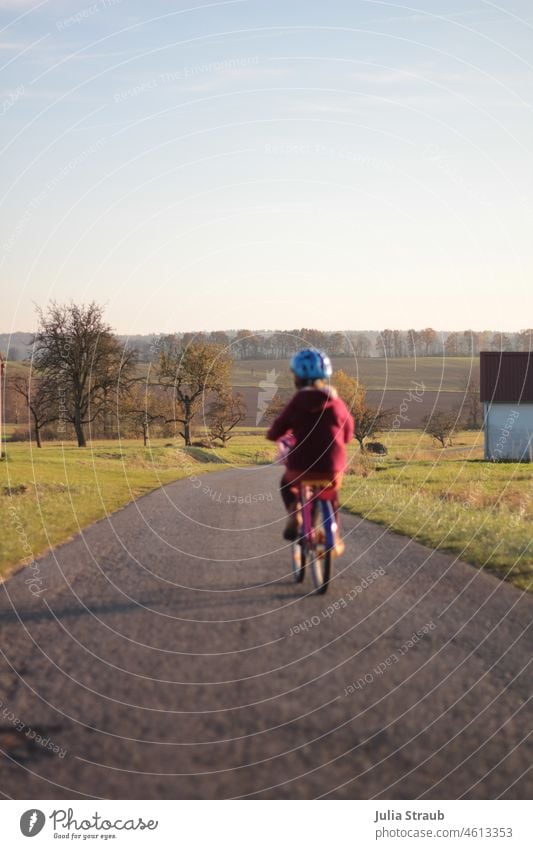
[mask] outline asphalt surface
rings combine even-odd
[[[175,483],[138,500],[14,575],[0,589],[0,747],[0,792],[10,798],[397,798],[529,798],[532,790],[531,638],[533,598],[446,554],[438,553],[354,516],[342,517],[347,547],[327,596],[312,596],[311,581],[295,585],[288,570],[289,552],[281,539],[282,511],[277,493],[279,470],[266,467],[213,474]]]

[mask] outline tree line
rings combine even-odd
[[[247,357],[256,356],[261,337],[246,330],[236,332],[233,343],[227,333],[163,335],[152,340],[149,367],[140,367],[144,356],[130,340],[123,342],[105,321],[103,307],[95,303],[84,306],[51,302],[45,309],[38,308],[38,330],[32,340],[30,369],[8,378],[8,391],[23,404],[16,417],[26,415],[37,445],[41,447],[42,437],[67,439],[75,437],[80,448],[87,444],[87,432],[94,438],[141,435],[146,446],[151,435],[174,437],[179,434],[187,447],[193,443],[193,423],[200,423],[207,443],[225,446],[247,414],[243,396],[231,388],[231,368],[234,356]],[[353,414],[356,424],[355,437],[362,449],[377,434],[390,428],[393,412],[367,404],[365,386],[338,368],[332,381]],[[427,431],[444,445],[458,426],[478,429],[483,422],[477,378],[470,378],[465,385],[461,409],[445,413],[437,410],[425,423]],[[313,330],[274,333],[271,350],[286,358],[301,344],[325,347],[335,356],[346,341],[346,334],[327,334]],[[380,337],[387,356],[398,355],[396,331],[384,331]],[[281,409],[291,393],[279,390],[267,411],[266,419],[272,419]],[[429,355],[435,342],[435,330],[420,331],[417,343]],[[471,331],[462,335],[463,344],[474,345]],[[458,334],[449,334],[446,342],[451,345]],[[482,345],[481,334],[476,334],[475,345]]]
[[[192,445],[192,424],[200,411],[210,440],[224,446],[231,437],[233,429],[245,418],[246,410],[242,395],[232,392],[230,381],[231,359],[224,345],[198,340],[185,344],[176,337],[169,336],[159,342],[157,363],[144,374],[138,369],[139,355],[135,348],[122,343],[105,320],[102,306],[92,303],[87,306],[51,302],[45,309],[38,308],[39,328],[32,341],[32,352],[29,370],[8,378],[8,390],[23,401],[37,447],[41,447],[43,433],[65,439],[75,436],[79,447],[86,447],[88,432],[94,437],[130,436],[132,432],[141,433],[146,446],[152,428],[158,428],[162,434],[180,435],[187,446]]]
[[[345,356],[359,358],[377,357],[404,358],[435,356],[476,356],[481,350],[498,351],[533,351],[533,328],[514,333],[505,333],[498,331],[475,331],[471,330],[439,332],[432,328],[400,330],[329,332],[306,328],[300,328],[287,331],[258,332],[242,328],[235,331],[187,332],[176,336],[185,347],[193,341],[219,345],[228,350],[233,358],[242,360],[259,359],[286,359],[304,346],[318,347],[325,350],[333,357]],[[136,343],[142,358],[149,362],[154,358],[153,347],[149,338],[139,337]]]
[[[333,357],[346,356],[360,358],[376,357],[405,358],[432,356],[476,356],[481,350],[498,351],[533,351],[533,329],[527,329],[514,333],[488,330],[482,331],[465,330],[440,332],[430,327],[421,329],[400,330],[387,328],[381,331],[338,331],[330,332],[306,328],[296,328],[292,330],[257,331],[241,329],[231,331],[191,332],[163,335],[139,335],[131,337],[117,336],[121,344],[136,348],[138,362],[155,363],[159,360],[159,349],[162,340],[171,339],[186,348],[192,343],[220,345],[232,359],[286,359],[305,345],[323,348]],[[24,360],[31,353],[32,337],[20,334],[0,335],[0,343],[9,350],[9,360]]]

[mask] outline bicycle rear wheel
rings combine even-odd
[[[291,562],[293,574],[295,582],[299,583],[303,581],[305,576],[306,558],[306,552],[305,545],[298,541],[292,542],[291,551]]]
[[[315,542],[310,560],[312,579],[318,595],[327,592],[332,571],[333,549],[336,529],[334,509],[330,501],[321,501],[322,524],[320,522],[319,511],[315,511],[313,519]]]

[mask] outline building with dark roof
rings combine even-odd
[[[484,407],[485,447],[485,460],[496,460],[533,461],[533,352],[480,352],[480,399]]]

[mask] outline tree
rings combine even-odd
[[[510,338],[507,334],[498,331],[493,334],[492,344],[491,347],[493,351],[509,352],[513,350],[513,346],[512,342]]]
[[[419,338],[422,343],[424,347],[424,356],[431,356],[434,352],[434,347],[437,340],[437,335],[436,331],[432,328],[426,328],[419,332]]]
[[[338,332],[334,332],[327,338],[326,347],[330,356],[343,356],[345,353],[345,338],[343,333]]]
[[[459,334],[455,331],[448,333],[445,343],[445,354],[449,356],[458,356],[460,352],[460,347]]]
[[[348,374],[344,370],[340,369],[334,373],[332,382],[339,395],[353,415],[357,416],[361,407],[365,404],[365,391],[363,386],[353,377]]]
[[[219,345],[223,347],[227,347],[230,343],[229,337],[227,333],[223,331],[212,331],[209,335],[209,339],[210,343]]]
[[[479,378],[471,375],[465,382],[463,386],[464,392],[464,398],[463,407],[465,419],[465,425],[468,429],[477,430],[481,428],[483,421],[483,406],[480,400],[480,389]]]
[[[466,356],[473,356],[478,354],[480,349],[480,334],[477,332],[470,329],[463,332],[464,348]]]
[[[492,337],[492,333],[489,331],[480,331],[479,334],[479,347],[480,351],[489,350],[490,348],[490,344]]]
[[[366,451],[364,440],[371,438],[390,427],[391,422],[392,410],[383,409],[369,405],[367,405],[365,400],[356,413],[354,413],[354,422],[355,424],[354,437],[359,444],[361,451]]]
[[[418,355],[418,345],[420,341],[420,332],[413,329],[409,329],[406,334],[407,340],[407,346],[408,356],[414,358]]]
[[[303,328],[299,331],[302,344],[298,347],[313,347],[319,349],[325,348],[326,342],[326,334],[318,329],[312,328]]]
[[[533,349],[533,329],[527,329],[521,330],[517,337],[517,344],[518,350],[525,352],[531,352]]]
[[[33,426],[37,447],[42,448],[41,435],[41,430],[44,426],[57,420],[59,415],[59,405],[60,401],[55,390],[55,386],[49,379],[23,375],[18,375],[10,378],[9,385],[12,390],[25,400]]]
[[[367,335],[361,332],[358,332],[349,336],[349,341],[352,349],[349,348],[349,353],[353,353],[355,357],[365,358],[371,356],[371,342]]]
[[[271,344],[275,358],[280,358],[284,359],[288,357],[293,347],[293,340],[291,334],[285,331],[278,331],[273,333],[271,339]]]
[[[250,357],[254,346],[254,335],[251,330],[241,329],[237,333],[235,339],[236,344],[235,348],[240,354],[240,359],[245,359]]]
[[[390,358],[393,356],[394,348],[394,332],[390,329],[385,329],[377,336],[376,345],[377,354],[379,357]]]
[[[34,362],[37,369],[49,383],[53,384],[61,405],[59,419],[70,422],[74,427],[79,447],[86,447],[86,440],[84,426],[91,423],[102,414],[109,404],[111,393],[116,399],[124,392],[132,379],[136,361],[136,351],[124,349],[103,317],[103,307],[93,302],[86,306],[72,303],[62,305],[52,301],[45,309],[38,308],[39,329],[33,341]]]
[[[355,425],[354,438],[358,441],[361,451],[365,451],[364,441],[389,427],[391,420],[391,411],[367,405],[365,388],[354,378],[347,374],[342,370],[338,370],[333,377],[333,385],[353,416]]]
[[[221,392],[214,401],[211,402],[206,418],[209,426],[209,433],[212,440],[219,440],[224,447],[233,434],[230,432],[246,417],[247,409],[242,393]]]
[[[167,392],[158,385],[138,381],[134,383],[130,388],[121,405],[121,415],[131,423],[135,431],[142,433],[144,447],[148,444],[151,426],[156,422],[167,423],[172,420],[173,406]]]
[[[443,449],[448,445],[452,445],[452,437],[457,424],[458,415],[456,411],[445,411],[435,411],[431,414],[425,416],[422,422],[426,433],[440,443]]]
[[[400,358],[405,356],[405,342],[404,337],[402,332],[398,330],[393,330],[393,356]]]
[[[194,417],[207,397],[212,393],[224,393],[230,390],[229,380],[231,360],[227,353],[221,346],[203,342],[194,342],[183,348],[176,340],[172,339],[166,342],[160,354],[159,371],[159,381],[160,385],[173,391],[175,407],[173,420],[182,424],[184,430],[179,434],[183,437],[186,447],[192,444],[191,430]]]

